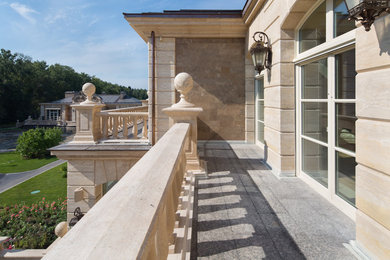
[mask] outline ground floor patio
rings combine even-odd
[[[300,179],[295,177],[278,179],[262,162],[263,152],[257,145],[223,142],[207,142],[198,144],[200,157],[208,163],[209,179],[198,179],[196,184],[192,244],[192,259],[294,259],[356,259],[353,253],[349,250],[349,240],[355,240],[355,223]]]

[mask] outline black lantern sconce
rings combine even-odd
[[[272,54],[271,47],[268,36],[265,33],[261,32],[255,32],[253,36],[254,42],[250,49],[250,53],[253,61],[253,63],[258,74],[257,73],[256,77],[259,77],[262,70],[266,68],[269,69],[271,68],[272,60]]]
[[[365,28],[366,31],[369,31],[371,26],[374,22],[376,17],[380,16],[384,12],[390,13],[390,0],[344,0],[349,13],[349,20],[354,19],[352,20],[360,21]]]

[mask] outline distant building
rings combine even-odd
[[[38,120],[34,120],[30,117],[25,121],[23,125],[27,127],[44,126],[59,126],[66,127],[67,131],[75,129],[75,111],[70,105],[75,104],[82,102],[86,98],[81,92],[75,91],[65,91],[65,97],[62,99],[50,102],[40,103],[40,116]],[[128,107],[140,106],[142,105],[141,101],[136,98],[127,96],[124,91],[119,94],[103,94],[95,95],[93,98],[106,105],[103,109],[114,109]]]

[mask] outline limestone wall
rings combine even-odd
[[[214,39],[176,38],[176,73],[185,72],[189,73],[194,79],[194,87],[189,94],[189,101],[199,107],[203,108],[204,112],[199,115],[198,120],[198,140],[245,140],[245,135],[246,131],[245,124],[245,41],[243,38],[229,39]]]
[[[356,112],[358,119],[356,123],[356,159],[358,163],[356,170],[356,201],[358,210],[356,218],[357,242],[365,249],[380,259],[390,259],[390,151],[390,76],[390,14],[375,21],[370,32],[365,32],[363,28],[358,28],[356,32],[356,69],[358,74],[356,80]]]
[[[282,30],[282,22],[287,15],[290,7],[295,2],[277,1],[268,1],[266,2],[258,1],[258,5],[263,5],[253,20],[249,25],[248,35],[246,47],[248,51],[253,42],[252,36],[257,31],[265,32],[269,36],[272,47],[273,56],[272,61],[272,69],[269,71],[263,71],[264,79],[264,107],[265,105],[264,120],[265,125],[264,134],[264,140],[265,160],[275,173],[282,176],[288,176],[295,175],[295,112],[294,65],[292,61],[294,57],[294,30]],[[247,88],[255,87],[248,75],[246,82]]]
[[[156,141],[162,137],[169,128],[169,120],[167,115],[162,112],[162,109],[170,106],[175,103],[175,89],[173,83],[174,78],[176,74],[175,65],[175,38],[155,37],[155,77],[156,113],[156,130],[155,128]],[[152,91],[152,42],[150,38],[148,43],[149,55],[149,107],[149,140],[151,140],[152,122]]]

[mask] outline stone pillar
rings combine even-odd
[[[87,95],[87,100],[78,104],[72,106],[76,111],[76,135],[71,143],[76,144],[74,143],[92,144],[96,142],[100,137],[100,123],[97,119],[97,115],[105,105],[96,103],[97,102],[92,101],[92,97],[96,90],[95,86],[91,83],[87,83],[83,85],[82,91]]]
[[[179,102],[175,104],[168,108],[163,109],[163,112],[170,117],[170,126],[176,123],[183,123],[183,122],[191,124],[187,146],[186,150],[187,166],[187,170],[200,170],[200,164],[198,155],[197,150],[197,117],[204,109],[197,107],[190,103],[186,99],[186,95],[193,87],[193,80],[191,76],[187,73],[184,72],[177,75],[174,80],[174,86],[181,94]]]

